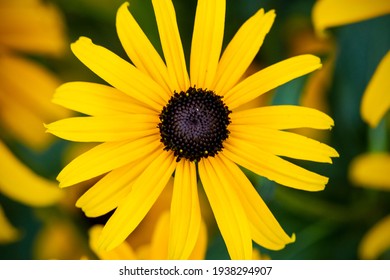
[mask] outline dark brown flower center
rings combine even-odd
[[[160,115],[160,122],[158,126],[160,130],[161,141],[165,146],[164,150],[172,150],[177,158],[176,161],[180,161],[183,158],[193,161],[199,161],[202,157],[214,156],[223,149],[223,141],[228,138],[229,132],[227,128],[230,122],[229,115],[231,112],[222,100],[221,96],[215,94],[213,91],[200,89],[190,87],[186,92],[174,93],[166,106],[164,106]]]

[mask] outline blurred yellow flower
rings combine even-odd
[[[358,155],[351,163],[349,172],[349,176],[352,182],[358,186],[385,191],[390,191],[390,153],[386,152],[375,152]],[[377,69],[369,85],[363,98],[363,103],[366,107],[363,116],[366,116],[365,120],[373,126],[376,126],[380,120],[379,115],[383,116],[385,111],[389,111],[388,92],[389,86],[387,75],[389,69],[390,55],[388,53]],[[376,224],[366,233],[361,242],[358,251],[360,258],[365,259],[376,259],[390,247],[390,214]],[[384,67],[387,67],[386,73]],[[387,63],[387,66],[382,65]]]
[[[0,5],[0,106],[0,126],[5,129],[4,133],[10,134],[31,148],[40,149],[44,148],[52,138],[45,132],[42,123],[69,116],[69,111],[55,105],[50,102],[53,93],[60,82],[53,74],[31,59],[24,58],[21,54],[48,55],[59,55],[63,53],[66,42],[63,23],[60,14],[54,6],[39,0],[1,0]]]
[[[24,58],[22,54],[41,55],[58,55],[63,53],[66,42],[62,20],[59,13],[53,6],[38,0],[1,0],[0,5],[0,130],[0,194],[27,205],[36,207],[47,206],[57,202],[61,199],[62,195],[56,184],[36,174],[15,157],[3,141],[9,136],[14,137],[31,148],[40,149],[45,147],[52,138],[45,134],[43,122],[69,116],[69,110],[53,105],[50,101],[55,89],[60,83],[56,77],[43,67],[31,59]],[[2,241],[15,239],[18,235],[16,230],[6,223],[5,216],[1,214]]]
[[[385,15],[390,14],[390,1],[384,0],[371,1],[369,0],[320,0],[314,5],[312,15],[315,28],[317,32],[320,36],[325,34],[325,29],[354,23]],[[388,51],[383,57],[371,79],[363,95],[361,105],[361,114],[363,119],[372,127],[376,127],[379,122],[390,108],[390,81],[387,76],[390,72],[390,52]],[[351,162],[349,172],[349,177],[352,182],[359,186],[384,190],[389,190],[390,186],[389,174],[390,170],[390,157],[388,153],[367,153],[357,157]],[[389,247],[390,243],[389,226],[389,221],[386,217],[385,219],[372,228],[363,239],[359,251],[361,258],[368,259],[376,258]]]
[[[252,259],[252,240],[268,249],[279,250],[296,239],[286,234],[239,166],[244,167],[285,186],[310,191],[323,191],[328,178],[302,168],[280,157],[331,163],[338,154],[333,148],[308,138],[283,130],[302,127],[329,129],[333,126],[333,119],[318,110],[297,106],[269,106],[237,111],[238,107],[287,82],[320,68],[320,59],[311,55],[301,55],[282,61],[260,71],[239,82],[259,50],[274,21],[275,15],[273,11],[265,13],[262,8],[242,25],[221,56],[226,4],[224,0],[198,0],[190,59],[190,70],[188,74],[174,9],[171,0],[152,0],[165,60],[161,58],[128,10],[128,3],[121,6],[117,15],[117,31],[122,44],[133,65],[103,47],[93,44],[90,39],[83,37],[71,45],[73,53],[88,67],[112,86],[81,82],[63,84],[54,95],[53,102],[90,116],[64,119],[47,125],[47,131],[67,140],[85,142],[104,142],[77,158],[64,168],[58,176],[62,188],[108,173],[82,197],[84,202],[77,203],[89,217],[96,217],[115,210],[102,231],[98,242],[101,249],[109,251],[120,245],[144,218],[174,173],[174,184],[170,214],[168,259],[187,259],[195,246],[201,226],[201,214],[198,197],[197,180],[199,176],[231,258],[236,259]]]

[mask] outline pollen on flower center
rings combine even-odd
[[[193,161],[199,161],[202,157],[214,156],[223,149],[223,141],[227,139],[229,134],[228,127],[230,120],[229,115],[231,112],[222,100],[222,97],[209,90],[204,90],[191,87],[185,92],[175,93],[163,108],[160,115],[160,122],[158,126],[160,130],[161,141],[165,146],[164,150],[172,150],[177,158],[176,161],[180,161],[183,158]]]

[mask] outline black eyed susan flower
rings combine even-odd
[[[321,67],[320,59],[311,55],[303,55],[284,60],[239,81],[259,50],[274,21],[275,13],[261,9],[243,24],[221,55],[226,5],[224,0],[209,1],[199,0],[196,12],[188,74],[174,9],[171,0],[152,0],[165,61],[160,57],[129,11],[127,2],[119,8],[117,16],[117,30],[120,40],[132,63],[127,62],[103,47],[93,44],[90,39],[82,37],[71,46],[73,52],[85,65],[112,86],[83,82],[66,83],[57,89],[53,102],[87,115],[61,120],[47,125],[48,132],[71,141],[102,142],[67,165],[58,176],[61,187],[66,187],[99,175],[106,174],[79,199],[76,205],[82,208],[87,216],[96,217],[115,210],[102,231],[99,240],[99,249],[110,250],[121,244],[143,219],[174,173],[174,185],[171,206],[168,259],[187,259],[194,247],[200,230],[201,214],[198,198],[198,174],[231,258],[236,259],[252,259],[252,241],[269,249],[278,250],[293,242],[295,237],[287,235],[240,168],[244,167],[285,186],[310,191],[323,190],[329,179],[291,163],[279,156],[329,163],[332,157],[339,156],[335,150],[326,145],[285,130],[303,127],[328,130],[334,123],[330,117],[316,110],[297,106],[269,106],[238,111],[240,106],[278,86]]]
[[[25,145],[35,149],[41,149],[47,146],[52,138],[45,134],[42,122],[70,116],[69,111],[50,102],[53,92],[60,83],[56,77],[44,67],[26,57],[23,57],[22,53],[33,55],[58,55],[64,51],[65,39],[63,24],[60,14],[55,7],[37,0],[26,1],[14,0],[1,0],[0,5],[0,130],[0,194],[27,205],[37,207],[51,205],[58,202],[62,196],[62,192],[57,188],[55,183],[36,174],[14,155],[3,141],[10,136],[17,139]],[[5,235],[16,232],[1,221],[1,227]],[[13,239],[8,236],[4,239]]]

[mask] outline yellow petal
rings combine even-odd
[[[300,106],[286,105],[279,105],[277,106],[268,106],[245,110],[246,111],[233,112],[230,116],[232,124],[230,125],[255,125],[263,128],[280,129],[291,129],[304,127],[318,129],[330,129],[334,124],[333,120],[327,115],[315,109]]]
[[[258,52],[263,42],[273,23],[275,16],[274,11],[270,11],[265,14],[263,9],[261,9],[243,24],[225,50],[219,63],[214,83],[212,89],[215,90],[217,94],[223,96],[238,82],[249,66]]]
[[[19,50],[19,51],[53,55],[58,55],[64,53],[66,42],[63,20],[59,11],[52,5],[46,2],[38,1],[0,1],[0,28],[1,32],[0,41],[0,45],[7,48]]]
[[[332,163],[331,157],[339,157],[338,153],[331,147],[318,141],[294,133],[272,129],[267,129],[247,125],[243,126],[239,125],[232,125],[228,127],[232,137],[237,138],[248,142],[262,150],[280,156],[284,156],[292,158],[320,162]]]
[[[236,164],[231,161],[222,154],[220,156],[215,158],[223,168],[221,168],[222,174],[219,176],[224,176],[235,185],[234,191],[239,198],[247,216],[251,226],[251,231],[253,240],[260,245],[268,249],[275,250],[279,250],[284,248],[286,244],[293,242],[295,238],[294,236],[290,238],[285,232],[254,188],[249,180]]]
[[[158,115],[136,114],[123,114],[125,115],[85,117],[77,117],[60,120],[52,123],[45,126],[48,132],[66,140],[82,142],[98,142],[131,140],[157,134],[158,130],[157,126],[158,120]]]
[[[207,227],[203,219],[202,218],[200,225],[199,235],[198,236],[197,241],[193,250],[190,256],[189,257],[190,260],[204,260],[206,256],[207,246],[208,244]]]
[[[328,28],[349,24],[388,14],[390,13],[390,2],[387,0],[345,0],[341,1],[337,0],[322,0],[316,2],[313,8],[312,15],[313,22],[318,35],[323,36],[324,30]]]
[[[250,76],[230,90],[226,92],[224,100],[231,110],[252,100],[261,95],[277,87],[303,75],[307,74],[321,67],[321,63],[318,57],[311,55],[300,55],[282,61],[272,65]]]
[[[206,88],[210,89],[216,73],[221,51],[223,41],[226,1],[224,0],[198,0],[192,40],[190,63],[190,69],[191,85],[195,85],[199,88]]]
[[[382,190],[390,190],[390,153],[371,153],[369,154],[364,154],[357,157],[353,160],[350,166],[349,175],[351,181],[359,186],[372,188]]]
[[[169,236],[170,218],[169,211],[165,211],[161,213],[161,214],[154,229],[152,237],[150,246],[149,259],[152,260],[168,260],[168,244]]]
[[[193,250],[199,235],[201,217],[197,187],[197,177],[195,164],[185,160],[181,160],[176,166],[174,185],[172,199],[170,224],[169,247],[169,259],[188,259]]]
[[[56,184],[34,173],[26,166],[21,163],[8,149],[0,140],[0,192],[12,199],[31,206],[47,206],[56,203],[61,199],[63,194]]]
[[[8,220],[1,205],[0,206],[0,229],[1,227],[0,236],[0,244],[5,244],[17,241],[20,237],[20,233]]]
[[[241,202],[237,196],[234,189],[236,186],[223,175],[222,167],[220,164],[214,157],[200,160],[198,167],[199,167],[199,174],[206,194],[209,201],[217,223],[229,253],[231,259],[252,259],[252,241],[249,223]]]
[[[95,147],[76,158],[65,167],[59,174],[57,178],[60,182],[60,187],[66,187],[95,177],[134,161],[144,157],[155,150],[161,145],[157,135],[143,138],[133,141],[111,142],[103,143]]]
[[[86,216],[91,217],[97,217],[106,214],[118,206],[123,198],[131,191],[133,183],[146,168],[156,157],[160,151],[157,150],[141,159],[111,171],[80,197],[75,206],[82,208]]]
[[[126,242],[124,242],[114,249],[110,251],[99,250],[98,245],[98,240],[103,228],[103,225],[96,225],[89,229],[89,245],[93,252],[102,260],[136,260],[137,258],[131,246]]]
[[[144,73],[148,75],[165,89],[163,98],[164,97],[167,102],[174,89],[171,87],[167,68],[160,56],[148,39],[131,14],[128,9],[130,3],[124,3],[118,10],[116,22],[117,32],[120,40],[127,54],[135,66]]]
[[[168,181],[162,192],[145,217],[137,227],[130,235],[127,239],[130,243],[137,247],[137,253],[139,247],[146,244],[150,244],[154,230],[158,220],[163,212],[169,211],[171,203],[173,188],[174,181],[174,177],[171,176]],[[169,230],[169,226],[168,224],[167,237],[168,237]],[[151,159],[153,160],[158,156],[155,156]],[[144,255],[146,259],[146,255],[142,254]],[[149,248],[148,253],[149,255]]]
[[[90,69],[99,76],[113,86],[127,94],[133,98],[143,103],[153,109],[159,112],[165,104],[164,89],[151,78],[136,68],[131,64],[103,47],[93,44],[89,38],[81,37],[75,43],[71,44],[71,48],[76,57]]]
[[[108,221],[104,228],[99,241],[100,248],[106,250],[110,250],[114,248],[124,241],[127,237],[137,226],[145,216],[156,200],[169,180],[176,166],[175,158],[171,152],[162,151],[160,155],[156,158],[138,178],[135,182],[129,195],[126,196]]]
[[[171,0],[152,0],[152,2],[159,32],[160,39],[163,51],[171,82],[172,87],[177,91],[186,91],[190,86],[188,74],[186,66],[185,58],[183,49],[177,24],[175,11]]]
[[[374,73],[366,89],[362,98],[361,109],[361,114],[363,119],[372,127],[377,126],[380,120],[384,117],[385,113],[389,110],[390,106],[390,96],[389,92],[390,86],[390,81],[389,77],[390,69],[390,51],[389,50],[385,56],[382,59]]]
[[[359,256],[363,259],[379,259],[380,255],[390,248],[390,234],[389,236],[390,228],[390,214],[380,221],[371,229],[366,234],[363,238],[359,247]]]
[[[147,107],[146,107],[136,100],[114,88],[109,86],[94,83],[82,82],[69,82],[58,87],[53,97],[52,102],[72,110],[88,115],[96,116],[109,115],[114,115],[126,113],[135,114],[156,114]]]
[[[236,138],[230,137],[225,142],[225,148],[223,152],[229,159],[246,168],[258,174],[278,183],[289,187],[309,191],[318,191],[323,190],[328,180],[328,178],[307,170],[278,157],[270,153],[266,152],[247,142]]]
[[[267,254],[263,254],[256,248],[254,248],[253,251],[253,260],[270,260],[270,258]]]

